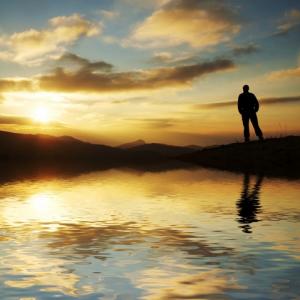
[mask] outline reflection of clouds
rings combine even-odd
[[[242,287],[237,284],[237,279],[233,277],[222,275],[222,271],[218,269],[203,272],[195,274],[183,274],[179,276],[174,274],[166,273],[162,271],[157,272],[157,270],[148,269],[143,274],[139,274],[138,284],[140,284],[148,293],[143,299],[151,300],[160,299],[225,299],[227,298],[223,295],[225,291],[232,291],[242,289]],[[154,283],[152,278],[156,278],[157,274],[160,281],[160,285],[159,288],[153,288]]]
[[[297,225],[295,217],[299,209],[299,183],[265,179],[262,199],[264,210],[260,215],[264,222],[283,220],[281,214],[285,211],[284,222],[271,222],[272,226],[259,226],[260,231],[256,230],[251,241],[236,228],[236,222],[232,217],[237,214],[234,194],[240,194],[239,175],[202,170],[192,171],[183,170],[154,174],[112,170],[76,177],[69,180],[60,179],[54,180],[26,181],[0,186],[0,289],[26,294],[44,293],[45,297],[60,293],[62,297],[88,297],[95,300],[99,293],[110,299],[127,299],[124,293],[131,299],[193,299],[211,298],[216,299],[229,293],[231,288],[235,291],[240,289],[230,274],[234,273],[243,284],[250,285],[258,268],[278,267],[278,260],[283,261],[280,271],[257,276],[264,282],[257,294],[267,291],[276,278],[287,280],[292,255],[300,252],[297,246]],[[243,195],[251,195],[253,190],[246,177],[243,191]],[[250,213],[249,221],[253,219]]]
[[[94,273],[95,271],[102,272],[106,264],[109,271],[117,271],[119,276],[130,279],[128,284],[132,284],[133,275],[136,271],[141,272],[145,268],[145,264],[155,265],[162,258],[161,266],[170,265],[170,260],[176,265],[180,274],[182,269],[191,271],[194,267],[191,263],[186,261],[186,257],[197,259],[201,256],[205,258],[230,256],[233,251],[214,244],[213,246],[194,235],[178,229],[162,228],[147,229],[139,226],[135,223],[129,223],[119,224],[103,224],[99,226],[84,224],[60,224],[55,231],[51,230],[51,223],[38,228],[30,226],[19,227],[17,232],[11,234],[15,234],[17,243],[22,243],[22,250],[15,248],[10,251],[9,260],[4,261],[4,267],[9,268],[12,275],[19,275],[18,279],[6,280],[5,284],[10,287],[27,289],[35,286],[42,287],[43,291],[52,292],[56,291],[69,295],[81,295],[99,292],[99,283]],[[101,288],[109,288],[111,283],[104,279],[101,284]],[[153,278],[153,284],[159,286],[160,282]],[[136,270],[130,270],[129,265],[135,266]],[[32,245],[32,237],[35,241]]]
[[[149,232],[151,236],[154,236],[159,238],[157,245],[159,246],[171,248],[178,249],[192,256],[214,257],[232,255],[233,253],[233,249],[219,246],[210,246],[208,242],[204,240],[199,240],[195,235],[188,233],[182,231],[177,229],[163,228],[158,228]]]
[[[125,223],[113,225],[109,224],[101,226],[91,226],[83,224],[65,224],[57,228],[57,231],[44,231],[40,233],[39,238],[48,239],[51,241],[46,245],[50,248],[58,249],[69,254],[79,255],[85,257],[95,255],[99,258],[105,259],[106,255],[105,250],[110,250],[124,251],[128,250],[126,246],[142,244],[149,248],[156,249],[161,252],[172,251],[179,251],[186,253],[190,256],[216,257],[233,255],[233,249],[224,247],[218,245],[210,246],[208,242],[203,239],[201,240],[196,236],[178,229],[163,228],[147,229],[140,227],[135,223]]]
[[[142,243],[141,236],[137,230],[137,229],[125,223],[126,224],[104,225],[99,227],[82,224],[65,224],[59,227],[59,229],[54,232],[48,231],[41,232],[39,237],[43,239],[48,239],[51,241],[46,245],[52,249],[61,249],[59,254],[68,255],[76,255],[82,258],[93,256],[99,259],[107,259],[107,255],[106,250],[111,250],[116,246],[121,245],[125,247],[133,244]],[[56,252],[54,252],[55,256]]]
[[[80,276],[70,272],[66,272],[65,267],[66,262],[62,259],[58,258],[53,258],[49,259],[43,256],[42,252],[38,253],[43,249],[31,249],[37,251],[31,251],[32,253],[27,253],[26,250],[16,249],[10,256],[12,260],[7,262],[10,269],[10,277],[16,275],[18,279],[5,280],[4,284],[10,287],[26,289],[35,286],[40,286],[45,291],[54,291],[75,296],[79,294],[87,294],[91,292],[92,287],[76,288],[81,280]]]

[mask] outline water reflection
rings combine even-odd
[[[226,277],[218,267],[211,270],[211,262],[219,263],[223,257],[229,257],[234,254],[234,249],[217,244],[211,244],[203,237],[188,233],[184,230],[168,228],[150,228],[134,223],[126,223],[118,225],[104,224],[89,224],[62,224],[54,230],[46,224],[39,227],[26,227],[18,228],[16,234],[21,237],[22,249],[12,245],[9,256],[3,264],[10,266],[9,279],[3,282],[7,287],[26,290],[33,289],[37,287],[48,293],[61,294],[73,296],[95,295],[104,290],[108,291],[116,285],[116,281],[126,281],[127,288],[141,291],[148,290],[150,300],[157,293],[165,294],[170,283],[174,284],[174,293],[181,293],[180,288],[184,286],[189,286],[189,295],[208,293],[207,288],[211,289],[211,293],[226,289],[227,283]],[[194,262],[201,260],[201,274]],[[158,282],[156,276],[160,277]]]
[[[252,233],[251,223],[260,221],[257,216],[261,210],[260,199],[260,191],[263,180],[263,175],[258,175],[256,176],[254,185],[251,188],[250,181],[250,175],[246,173],[243,180],[243,186],[240,199],[237,202],[238,215],[239,215],[238,221],[241,225],[242,231],[246,233]]]
[[[203,170],[179,170],[159,173],[141,172],[126,170],[110,170],[81,175],[76,177],[26,180],[12,182],[0,186],[0,299],[75,299],[247,299],[251,298],[264,299],[288,299],[299,293],[296,276],[299,271],[299,241],[296,236],[299,224],[300,206],[298,200],[299,182],[274,181],[261,176],[253,177],[201,169]],[[259,220],[257,230],[252,230],[253,223]],[[242,231],[236,225],[237,209],[239,223],[242,227]],[[242,179],[243,183],[242,194],[240,183]],[[251,233],[251,239],[244,232]],[[263,184],[263,194],[259,193]]]

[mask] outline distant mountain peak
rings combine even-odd
[[[133,148],[139,146],[144,145],[147,143],[143,140],[141,139],[137,139],[139,140],[136,140],[132,142],[126,143],[118,146],[118,148],[127,149]]]

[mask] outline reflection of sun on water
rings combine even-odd
[[[4,211],[5,222],[9,224],[15,224],[30,223],[34,222],[35,223],[54,222],[49,230],[54,231],[57,226],[56,222],[60,223],[63,219],[66,214],[66,208],[61,203],[60,198],[56,194],[51,192],[46,191],[34,194],[30,196],[24,201],[19,201],[17,198],[13,205],[7,207]]]
[[[42,213],[47,211],[50,205],[50,196],[46,194],[36,194],[32,196],[28,200],[33,209],[37,210],[37,211]]]
[[[36,220],[36,218],[43,222],[44,221],[53,221],[59,219],[60,219],[62,211],[60,205],[57,203],[55,195],[54,195],[50,193],[39,193],[31,196],[28,200],[29,208],[31,210],[31,214]]]
[[[241,294],[251,289],[252,276],[242,270],[255,270],[254,266],[260,252],[249,252],[256,260],[248,259],[249,254],[245,252],[245,259],[240,255],[245,249],[246,238],[236,223],[236,203],[243,188],[243,179],[240,175],[201,170],[182,170],[159,173],[143,173],[142,178],[140,173],[116,170],[85,174],[67,180],[63,179],[32,181],[28,180],[1,186],[2,198],[0,202],[0,224],[4,221],[4,230],[9,227],[7,234],[9,239],[1,244],[9,250],[4,254],[2,270],[10,270],[3,276],[6,287],[11,288],[11,293],[40,293],[46,297],[79,298],[96,298],[101,293],[109,299],[123,292],[122,286],[113,295],[115,288],[115,278],[127,284],[123,291],[130,295],[139,289],[144,300],[215,298]],[[274,182],[269,179],[264,186],[262,201],[265,212],[265,221],[252,233],[259,251],[263,250],[262,259],[266,253],[276,254],[275,246],[287,245],[288,247],[279,249],[277,258],[283,261],[283,271],[276,276],[283,282],[287,282],[285,275],[290,271],[285,268],[284,262],[294,265],[294,258],[290,261],[284,259],[296,252],[296,224],[293,216],[299,209],[298,195],[299,191],[297,183]],[[245,263],[234,272],[230,269],[220,268],[218,266],[235,265],[237,260]],[[267,280],[267,284],[274,281],[273,277]],[[282,210],[287,212],[281,220]],[[288,223],[287,215],[291,217],[291,224]],[[266,239],[271,246],[266,249]],[[273,201],[283,197],[284,201]],[[269,217],[272,223],[266,223]],[[246,285],[250,279],[250,288]],[[284,222],[273,222],[278,219]]]

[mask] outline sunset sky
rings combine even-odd
[[[181,145],[194,144],[205,145],[242,140],[242,124],[235,104],[243,84],[247,83],[260,101],[259,119],[266,136],[276,136],[300,133],[300,0],[277,1],[265,0],[240,1],[204,0],[11,0],[0,2],[0,129],[24,133],[42,133],[56,135],[70,135],[87,141],[114,145],[142,138],[147,142],[158,142]]]

